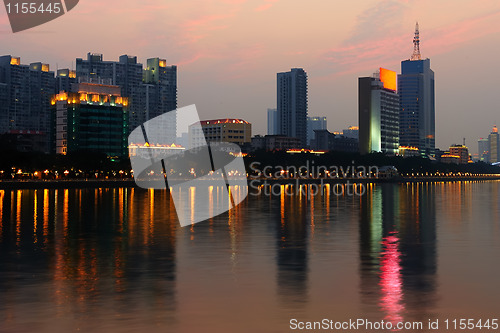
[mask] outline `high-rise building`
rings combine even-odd
[[[326,117],[322,116],[323,117],[315,116],[313,117],[307,117],[307,143],[308,147],[311,143],[311,140],[314,140],[315,136],[314,130],[326,130],[327,128],[327,121]]]
[[[358,104],[359,108],[358,112],[359,122],[359,149],[362,154],[377,152],[394,155],[398,152],[399,144],[399,97],[397,93],[396,72],[382,68],[372,77],[362,77],[358,79]]]
[[[167,66],[165,59],[153,58],[147,60],[147,66],[144,70],[142,64],[137,62],[137,57],[128,55],[123,55],[119,57],[119,61],[104,61],[102,54],[96,54],[88,53],[86,60],[79,58],[76,61],[76,72],[77,78],[87,82],[100,82],[106,84],[121,86],[121,92],[123,97],[127,97],[129,101],[129,127],[131,131],[146,121],[167,112],[177,108],[177,66]]]
[[[273,108],[268,108],[267,111],[267,134],[270,135],[274,135],[278,134],[279,130],[279,128],[278,113],[276,108],[272,109]]]
[[[489,144],[489,162],[492,163],[500,162],[500,139],[497,126],[495,125],[492,130],[488,138]]]
[[[147,59],[147,66],[143,73],[143,78],[145,90],[145,119],[151,119],[177,108],[177,66],[167,66],[165,59],[155,58]],[[176,113],[172,113],[169,118],[172,120],[165,124],[168,128],[163,132],[176,134]],[[165,140],[175,142],[176,138],[175,136],[170,139],[164,138]]]
[[[293,68],[288,72],[277,73],[277,104],[279,128],[279,134],[289,137],[299,138],[303,146],[307,146],[307,128],[308,100],[307,73],[301,68]]]
[[[89,83],[74,84],[71,92],[62,92],[54,96],[51,103],[55,112],[54,126],[55,130],[54,140],[55,152],[59,154],[81,151],[89,151],[103,153],[111,157],[127,157],[128,135],[128,112],[127,108],[128,102],[127,98],[121,96],[121,88],[117,86]]]
[[[401,62],[401,68],[402,72],[398,77],[398,91],[400,98],[400,145],[418,148],[421,154],[430,155],[434,155],[435,145],[435,92],[434,73],[430,67],[430,59],[421,59],[419,47],[419,29],[417,23],[413,42],[414,44],[414,52],[410,59]]]
[[[478,141],[478,157],[480,161],[487,163],[489,162],[489,141],[488,139],[480,138]]]
[[[0,91],[0,98],[4,100],[0,105],[0,134],[12,136],[16,143],[14,148],[21,151],[36,151],[49,152],[51,125],[51,107],[50,103],[54,90],[55,85],[54,72],[50,71],[49,65],[38,62],[27,65],[21,64],[20,58],[8,55],[0,57]]]

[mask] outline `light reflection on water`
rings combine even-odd
[[[0,281],[2,330],[8,332],[133,332],[139,330],[185,332],[287,332],[290,318],[305,320],[364,318],[389,321],[481,317],[496,315],[499,292],[496,283],[500,276],[500,268],[490,260],[500,255],[499,182],[368,185],[368,195],[361,197],[331,196],[329,188],[309,200],[307,194],[250,197],[231,211],[201,223],[184,228],[178,226],[175,208],[168,192],[125,188],[116,189],[0,190]],[[184,209],[196,207],[196,190],[192,188],[190,203]],[[216,210],[218,199],[215,194],[209,208]],[[211,193],[218,193],[219,188],[210,188]],[[232,189],[232,194],[238,196],[238,189]]]

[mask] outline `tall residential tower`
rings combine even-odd
[[[308,104],[307,73],[301,68],[294,68],[287,72],[277,73],[277,111],[278,109],[279,134],[300,139],[302,146],[307,146],[307,126]]]

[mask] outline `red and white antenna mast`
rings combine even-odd
[[[415,34],[413,39],[414,49],[411,58],[412,61],[417,60],[421,60],[421,56],[419,46],[420,42],[419,35],[419,26],[417,21],[416,23],[415,30]]]

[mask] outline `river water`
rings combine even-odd
[[[483,320],[500,318],[500,181],[396,184],[370,184],[364,196],[332,196],[325,192],[309,198],[303,195],[251,196],[233,210],[203,222],[183,228],[179,226],[170,193],[129,188],[107,189],[68,189],[0,191],[0,332],[292,332],[292,323],[327,320],[338,322],[361,319],[373,322],[423,322],[422,330],[402,330],[410,332],[428,332],[428,321],[439,321],[439,332],[444,331],[445,320],[466,319]],[[475,327],[466,332],[496,332]],[[366,327],[342,332],[366,332]]]

